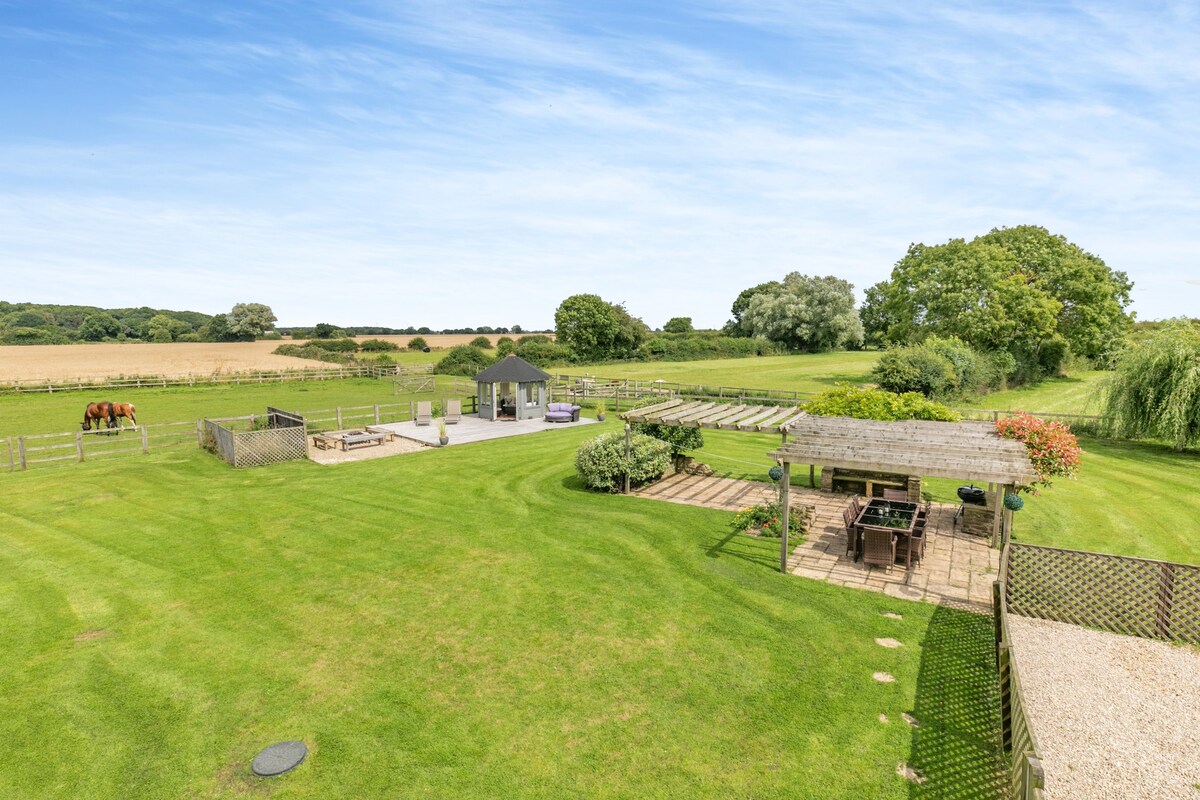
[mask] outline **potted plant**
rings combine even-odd
[[[449,441],[446,424],[444,418],[438,420],[439,443],[443,446],[447,445]]]
[[[606,418],[606,404],[602,401],[597,404],[597,421],[604,422]]]

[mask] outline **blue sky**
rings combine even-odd
[[[861,290],[885,277],[910,243],[974,237],[1000,225],[1040,224],[1099,255],[1135,280],[1134,307],[1142,319],[1200,313],[1200,18],[1192,3],[907,3],[738,0],[687,3],[479,2],[0,2],[0,299],[110,306],[143,305],[220,312],[243,300],[269,303],[284,324],[481,325],[549,326],[558,301],[575,292],[597,292],[657,326],[676,314],[718,327],[740,289],[794,271],[844,277]]]

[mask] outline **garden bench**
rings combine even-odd
[[[367,433],[383,435],[386,437],[385,441],[389,442],[393,441],[396,435],[394,431],[381,427],[367,426],[365,429]]]
[[[340,437],[327,434],[315,434],[313,437],[314,446],[319,449],[326,450],[332,448],[337,447],[340,441]]]

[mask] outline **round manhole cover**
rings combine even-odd
[[[252,772],[256,775],[262,777],[276,776],[288,772],[303,762],[307,754],[307,747],[302,741],[286,741],[271,745],[260,752],[254,759],[251,766]]]

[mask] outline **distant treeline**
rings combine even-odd
[[[204,341],[214,316],[192,311],[177,311],[147,307],[108,309],[90,306],[0,302],[0,344],[53,344],[89,341],[155,340],[178,341]]]
[[[488,326],[438,329],[433,329],[426,326],[416,327],[395,328],[380,326],[336,326],[326,323],[321,323],[311,327],[278,327],[277,332],[295,339],[322,339],[360,336],[395,335],[448,335],[503,334],[552,333],[552,330],[540,331],[526,329],[519,325],[494,327]]]

